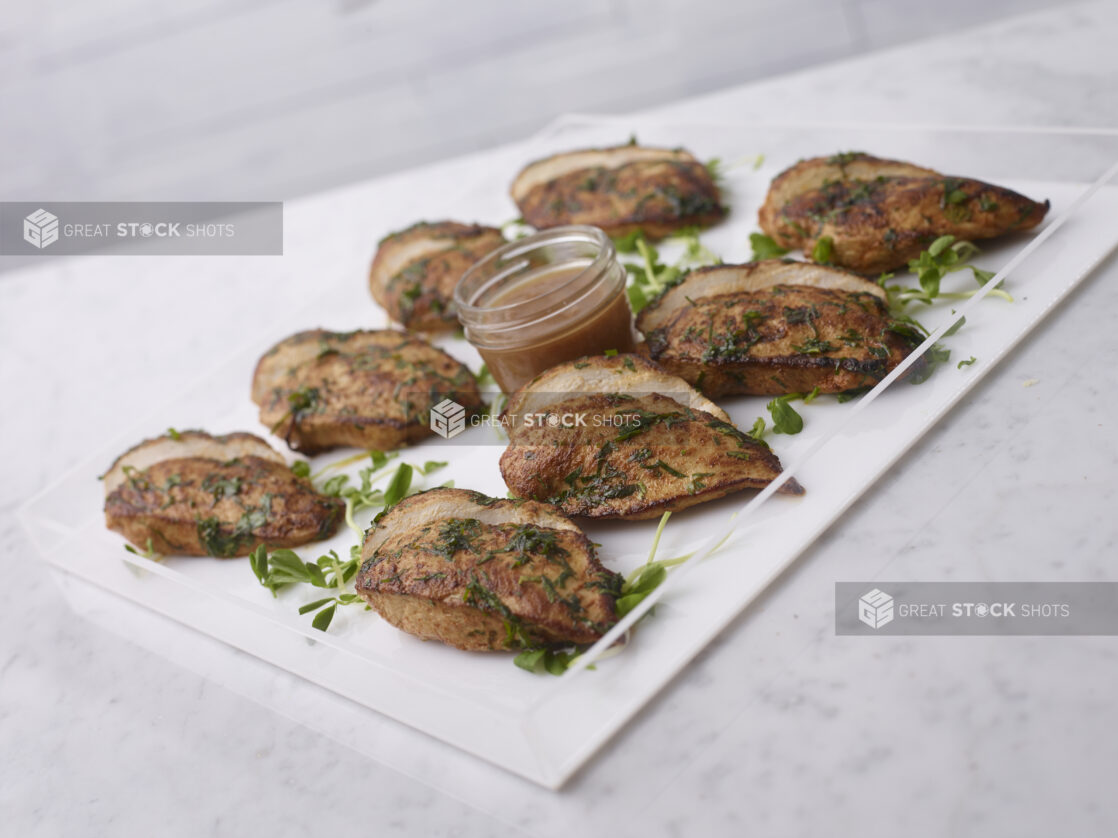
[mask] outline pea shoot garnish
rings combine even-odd
[[[379,509],[374,521],[405,497],[420,490],[413,486],[415,475],[426,476],[445,466],[446,462],[428,461],[420,465],[399,463],[383,489],[373,486],[389,476],[388,465],[399,455],[374,450],[333,462],[312,476],[308,462],[299,460],[292,468],[297,475],[318,481],[328,472],[360,460],[370,459],[370,465],[358,471],[359,485],[349,485],[349,475],[343,474],[327,478],[318,488],[324,494],[344,499],[346,524],[357,538],[357,543],[351,546],[348,559],[342,560],[333,549],[313,562],[305,561],[291,549],[268,550],[264,545],[257,547],[250,556],[250,566],[259,583],[275,596],[281,590],[302,584],[330,591],[330,595],[303,604],[299,609],[300,614],[315,613],[311,626],[322,631],[328,629],[339,607],[364,603],[349,586],[359,569],[365,531],[356,521],[356,515],[371,509]]]

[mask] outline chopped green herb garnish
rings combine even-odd
[[[351,557],[348,561],[342,562],[336,552],[331,551],[312,562],[303,562],[294,551],[286,549],[276,550],[269,554],[265,545],[259,545],[249,557],[251,569],[261,585],[270,590],[275,597],[279,590],[298,583],[309,584],[316,588],[336,591],[333,595],[303,604],[298,610],[299,615],[317,611],[312,621],[312,627],[325,632],[332,621],[338,607],[360,603],[361,599],[354,593],[347,590],[346,586],[356,575],[360,558],[359,549],[351,552]]]
[[[766,447],[768,447],[763,438],[766,431],[766,424],[764,418],[758,417],[755,421],[753,427],[745,434],[750,438]]]
[[[924,363],[922,368],[917,368],[907,379],[910,383],[916,385],[921,384],[930,378],[937,367],[950,360],[950,350],[937,343],[935,343],[923,356]]]
[[[888,330],[904,336],[913,346],[923,340],[930,332],[916,320],[905,313],[905,307],[914,302],[929,305],[938,300],[970,298],[979,291],[947,292],[942,290],[942,281],[948,274],[969,269],[980,286],[989,282],[995,274],[972,265],[967,261],[980,251],[973,243],[958,240],[952,235],[945,235],[938,238],[916,258],[909,261],[909,270],[917,276],[919,288],[887,284],[894,278],[892,274],[884,274],[877,282],[886,291],[889,309],[893,319]],[[937,343],[924,357],[924,364],[907,379],[917,385],[928,379],[936,368],[948,359],[950,351]],[[961,318],[944,333],[945,338],[955,334],[965,323],[965,318]],[[1012,303],[1013,298],[1001,288],[996,288],[988,292]],[[889,354],[882,344],[876,347],[883,358]]]
[[[781,257],[787,254],[788,250],[777,244],[773,238],[761,233],[752,233],[749,238],[752,249],[751,261],[757,261]]]
[[[816,355],[825,354],[834,351],[836,347],[830,342],[816,337],[812,337],[805,340],[803,344],[797,345],[793,345],[793,350],[799,354],[810,355]]]
[[[475,375],[476,382],[479,388],[483,388],[491,384],[496,385],[496,382],[489,368],[487,363],[483,363],[480,369]]]
[[[258,581],[275,595],[282,588],[301,583],[336,591],[331,597],[304,604],[298,613],[317,612],[312,622],[314,628],[325,631],[331,623],[338,607],[362,602],[347,586],[356,575],[360,562],[365,530],[356,523],[355,514],[367,509],[382,507],[379,517],[393,505],[416,490],[412,484],[414,474],[425,476],[445,466],[446,462],[428,461],[418,467],[403,462],[394,471],[387,487],[383,490],[373,488],[373,484],[387,475],[385,468],[396,454],[373,450],[332,464],[325,469],[333,468],[369,457],[372,464],[358,471],[360,486],[348,486],[349,476],[344,474],[329,478],[318,491],[345,500],[345,522],[358,538],[358,543],[350,547],[350,558],[343,562],[333,550],[312,562],[303,562],[293,550],[281,549],[269,553],[264,545],[258,546],[250,556],[250,565]],[[223,535],[215,518],[199,521],[199,533],[208,532],[203,542],[211,552],[240,548],[245,535],[252,539],[251,529],[265,523],[271,507],[271,495],[266,495],[260,508],[247,510],[234,529],[232,537]],[[292,465],[294,473],[313,479],[304,460]]]
[[[123,548],[128,552],[141,557],[156,561],[160,561],[164,556],[153,550],[153,541],[150,537],[146,539],[146,545],[143,551],[137,550],[133,545],[126,543]]]
[[[803,420],[799,413],[793,409],[789,403],[792,399],[799,398],[799,394],[791,394],[775,398],[766,405],[772,417],[774,433],[794,435],[800,433],[803,428]]]
[[[610,592],[615,594],[615,612],[619,619],[628,614],[663,583],[667,576],[668,570],[689,560],[693,553],[671,559],[657,560],[656,555],[662,534],[672,513],[664,512],[656,529],[647,561],[631,573],[617,590],[613,581],[607,584]],[[519,667],[533,673],[563,674],[582,653],[580,649],[555,650],[531,647],[516,656],[513,662]],[[711,475],[698,473],[691,476],[698,486],[702,486],[702,478]],[[721,541],[714,549],[721,548]]]
[[[240,493],[243,483],[242,478],[238,477],[227,478],[223,477],[218,472],[207,476],[202,482],[201,487],[204,491],[210,492],[213,496],[215,505],[219,500],[228,497],[234,497]]]
[[[681,240],[685,245],[685,252],[677,262],[671,265],[664,265],[660,260],[659,251],[649,243],[643,234],[637,233],[621,240],[626,249],[619,248],[619,252],[635,252],[641,257],[639,262],[623,261],[630,280],[627,289],[631,309],[637,313],[671,287],[679,283],[692,267],[720,263],[718,257],[702,245],[697,228],[684,228],[671,235],[671,240]]]
[[[885,275],[878,282],[888,293],[890,309],[900,314],[909,303],[917,302],[927,305],[938,299],[966,299],[978,292],[941,292],[941,281],[947,274],[967,269],[971,270],[979,285],[984,285],[992,279],[994,274],[971,265],[966,261],[978,252],[978,248],[970,242],[958,241],[950,234],[937,239],[916,258],[909,261],[909,270],[917,276],[921,288],[917,289],[886,285],[886,281],[893,276]],[[999,287],[990,292],[1012,303],[1012,297]]]
[[[467,519],[454,518],[445,520],[441,525],[439,531],[439,544],[433,550],[449,562],[457,553],[463,551],[475,552],[474,541],[481,533],[481,524],[479,520],[471,518]]]

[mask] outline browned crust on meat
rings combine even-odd
[[[258,405],[270,398],[274,389],[289,383],[298,367],[330,353],[343,351],[347,354],[358,354],[401,342],[408,336],[398,330],[360,330],[343,332],[316,328],[298,332],[280,341],[268,349],[257,362],[252,379],[252,399]]]
[[[763,488],[781,473],[780,461],[769,449],[708,412],[684,406],[679,401],[657,394],[604,393],[576,395],[548,407],[549,414],[587,417],[583,427],[567,428],[549,426],[546,420],[529,426],[516,421],[510,425],[510,443],[500,460],[502,475],[513,494],[552,503],[569,515],[635,520],[656,517],[668,510],[679,510],[738,491]],[[785,494],[800,494],[804,490],[792,479],[779,489]]]
[[[757,292],[767,293],[777,286],[806,286],[827,288],[838,291],[870,294],[879,298],[883,304],[888,302],[888,294],[879,284],[856,272],[832,266],[784,258],[763,260],[740,264],[722,264],[692,269],[678,282],[650,301],[637,316],[636,325],[641,332],[663,327],[683,309],[700,296]]]
[[[829,183],[851,180],[874,180],[879,177],[941,177],[939,172],[902,161],[880,158],[860,152],[848,152],[825,157],[820,157],[802,160],[782,172],[773,179],[759,214],[759,220],[763,230],[770,235],[775,235],[769,231],[778,228],[782,209],[788,202],[799,196],[818,189]]]
[[[498,500],[463,490],[437,489],[409,498],[380,521],[378,540],[368,537],[355,590],[391,624],[422,639],[436,640],[463,650],[486,651],[595,642],[616,622],[615,601],[622,580],[599,563],[592,542],[554,509],[529,501]],[[562,526],[549,527],[539,521],[555,522],[560,517]]]
[[[167,458],[162,452],[170,456],[180,457],[201,450],[229,449],[231,456],[224,459],[251,452],[255,456],[283,463],[283,458],[268,442],[257,435],[245,432],[233,432],[221,435],[214,435],[202,430],[176,431],[145,439],[130,448],[117,457],[101,477],[107,494],[124,478],[120,472],[121,465],[135,461],[144,467],[151,462]],[[144,456],[151,452],[153,456]]]
[[[837,288],[782,284],[756,290],[734,291],[731,283],[703,282],[716,271],[722,274],[740,269],[745,273],[764,267],[762,262],[739,266],[724,266],[688,276],[672,293],[685,299],[687,304],[673,306],[664,317],[653,311],[637,321],[652,359],[671,372],[682,377],[712,399],[727,395],[775,395],[800,392],[838,393],[870,387],[887,375],[921,342],[910,326],[892,319],[876,285],[860,279],[866,290],[849,290],[850,281]],[[832,269],[796,262],[815,274],[826,274]],[[720,293],[706,293],[705,285],[718,287]]]
[[[563,172],[545,181],[535,176],[528,188],[518,188],[532,170],[552,163],[561,169],[561,157],[586,155],[586,151],[554,156],[526,167],[512,187],[513,196],[526,222],[540,229],[569,224],[595,225],[615,237],[640,229],[649,238],[662,238],[685,226],[708,226],[721,220],[726,214],[718,188],[705,166],[686,151],[627,146],[599,150],[603,157],[594,165]],[[634,160],[635,151],[647,153]]]
[[[860,154],[803,160],[775,179],[760,213],[761,228],[781,246],[810,253],[821,238],[829,237],[833,243],[831,262],[869,275],[902,267],[938,237],[950,234],[966,240],[980,240],[1035,227],[1047,213],[1048,202],[1038,203],[1011,190],[969,178],[945,176],[931,170]],[[846,160],[841,167],[834,160]]]
[[[172,458],[160,461],[142,470],[128,470],[123,482],[108,495],[105,504],[106,526],[144,550],[149,544],[157,554],[208,555],[224,558],[246,555],[262,544],[270,548],[293,547],[332,536],[342,517],[343,501],[319,494],[307,479],[298,477],[284,464],[251,455],[226,462],[200,457]]]
[[[295,450],[311,454],[341,446],[384,449],[397,448],[431,435],[428,424],[430,408],[446,397],[458,402],[472,415],[484,406],[474,377],[469,369],[446,353],[415,336],[392,330],[341,333],[313,330],[292,336],[269,351],[258,363],[253,386],[254,399],[260,404],[260,420]]]
[[[457,328],[459,324],[453,303],[454,288],[465,272],[479,259],[506,243],[499,228],[443,220],[435,223],[421,222],[401,232],[392,234],[381,241],[370,269],[369,284],[372,295],[393,319],[410,331],[443,331]]]
[[[434,640],[465,651],[497,651],[506,649],[507,632],[503,618],[459,603],[452,605],[429,598],[378,590],[360,590],[360,595],[384,620],[394,627],[422,640]]]
[[[363,544],[363,559],[370,559],[390,536],[393,528],[411,528],[421,522],[468,515],[490,523],[501,523],[513,520],[551,529],[567,529],[579,531],[578,525],[554,506],[522,498],[494,498],[473,490],[448,487],[438,487],[408,496],[392,507],[391,514],[374,523],[368,530]]]

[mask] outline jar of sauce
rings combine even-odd
[[[453,296],[467,339],[479,352],[498,384],[509,394],[540,373],[562,362],[611,350],[630,352],[634,347],[632,316],[625,291],[626,273],[607,234],[591,226],[562,226],[543,231],[498,248],[473,265],[461,278]]]

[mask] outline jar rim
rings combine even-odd
[[[539,231],[522,239],[512,241],[487,254],[466,271],[455,287],[454,302],[460,318],[467,327],[481,325],[486,316],[504,315],[502,326],[506,329],[525,325],[558,313],[553,309],[549,311],[538,310],[557,300],[569,300],[563,309],[575,304],[584,297],[593,281],[604,275],[617,256],[611,239],[599,228],[586,225],[565,225]],[[596,246],[597,251],[590,263],[557,285],[553,285],[535,296],[500,305],[475,305],[476,301],[494,286],[522,271],[529,264],[526,255],[549,246],[580,243]],[[492,276],[486,275],[503,262],[510,263]],[[524,318],[509,317],[518,308],[526,314]],[[573,290],[583,292],[573,299],[568,298]],[[479,288],[470,287],[480,282]],[[564,264],[560,259],[555,265]]]

